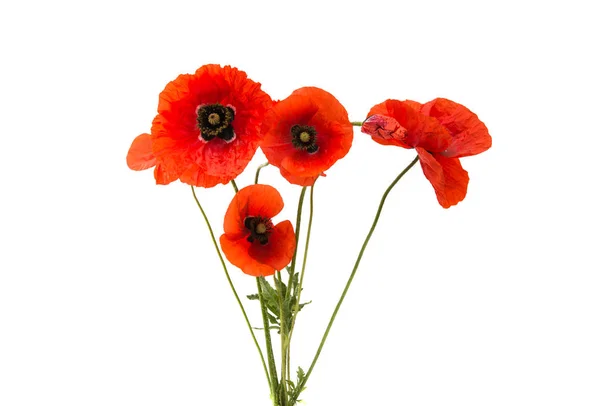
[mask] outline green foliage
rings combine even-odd
[[[274,288],[264,277],[260,277],[259,281],[263,295],[263,299],[267,310],[267,317],[270,325],[269,329],[277,329],[278,334],[281,334],[281,320],[282,313],[285,320],[285,335],[287,338],[296,307],[298,312],[305,306],[311,303],[311,301],[303,303],[297,304],[297,299],[299,286],[299,274],[295,273],[290,279],[290,286],[288,287],[282,279],[274,278],[275,284]],[[259,294],[251,294],[246,296],[250,300],[259,300]],[[290,268],[287,267],[288,274],[291,274]],[[263,329],[256,327],[254,329]]]

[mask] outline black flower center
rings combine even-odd
[[[306,125],[295,125],[291,127],[292,143],[295,148],[306,151],[311,154],[317,152],[319,147],[316,143],[317,133],[314,127]]]
[[[273,226],[272,222],[269,218],[259,217],[254,217],[250,216],[245,218],[244,223],[245,228],[250,231],[250,235],[246,240],[252,243],[256,240],[262,245],[266,245],[268,242],[268,237],[272,230]]]
[[[205,141],[210,141],[216,137],[228,142],[235,140],[235,133],[233,129],[232,124],[235,116],[235,112],[233,108],[229,106],[224,106],[217,103],[213,104],[200,106],[197,111],[197,121],[200,132],[200,137]]]

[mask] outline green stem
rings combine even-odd
[[[357,270],[365,250],[378,222],[380,215],[386,199],[391,190],[404,175],[416,164],[419,159],[417,155],[413,160],[394,180],[385,191],[382,197],[374,220],[362,246],[350,276],[332,315],[314,358],[303,380],[298,385],[297,391],[294,394],[291,399],[291,404],[293,404],[299,395],[300,390],[304,387],[318,359],[327,337],[341,305],[352,282]]]
[[[360,122],[361,121],[357,122],[351,122],[352,125],[355,126],[361,127],[363,123],[364,122]]]
[[[314,195],[314,183],[310,191],[310,204],[309,219],[307,231],[307,234],[303,256],[303,262],[301,271],[300,278],[297,290],[297,297],[293,314],[289,330],[289,336],[288,355],[289,353],[289,345],[291,345],[291,340],[295,323],[296,318],[299,311],[300,302],[303,282],[307,260],[307,256],[312,226],[314,203],[313,197]],[[288,356],[288,363],[289,361],[289,354]]]
[[[255,179],[255,184],[258,184],[259,176],[261,169],[269,165],[269,162],[266,162],[258,167],[256,172]]]
[[[296,225],[295,231],[296,241],[295,248],[290,267],[290,273],[288,283],[288,288],[291,284],[291,281],[293,277],[295,270],[299,240],[300,235],[301,221],[303,202],[306,190],[306,185],[302,189],[299,200],[297,212]],[[289,297],[291,290],[287,288],[286,295],[286,299],[289,299]]]
[[[281,276],[281,272],[277,271],[276,275],[274,275],[274,282],[278,295],[280,314],[279,313],[280,323],[281,358],[281,371],[280,394],[281,406],[287,405],[287,379],[286,375],[287,367],[286,369],[287,357],[286,359],[287,333],[286,316],[284,308],[284,296],[282,290],[283,282]]]
[[[196,195],[194,187],[191,185],[192,192],[197,205],[201,212],[206,223],[213,243],[218,255],[226,276],[227,280],[241,310],[255,345],[259,353],[264,370],[271,389],[271,381],[267,369],[263,353],[259,345],[243,305],[232,282],[222,255],[218,245],[213,231],[207,216],[200,203]]]
[[[260,302],[265,336],[270,373],[271,373],[270,382],[271,393],[274,406],[279,406],[278,395],[277,373],[273,351],[271,338],[268,318],[267,315],[267,310],[260,281],[260,277],[256,277],[257,283],[258,294]]]
[[[238,188],[236,183],[235,180],[234,181],[232,178],[231,183],[235,191],[235,193],[237,193],[239,189]]]

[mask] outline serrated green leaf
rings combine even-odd
[[[257,294],[251,294],[246,296],[249,300],[259,300],[259,295]]]
[[[305,374],[304,370],[300,367],[298,367],[297,374],[298,382],[300,382],[304,379],[305,375]]]
[[[306,302],[299,305],[298,310],[299,311],[305,306],[313,302],[311,301],[313,300]]]
[[[283,297],[285,297],[287,292],[287,288],[284,282],[279,280],[278,278],[273,279],[275,280],[276,289],[281,291],[282,298]]]
[[[267,317],[271,325],[275,325],[278,326],[279,324],[279,323],[278,319],[271,314],[267,312]]]

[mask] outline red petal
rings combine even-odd
[[[269,242],[265,245],[261,245],[257,242],[254,242],[249,249],[249,255],[259,263],[268,265],[276,270],[280,270],[290,263],[295,249],[296,239],[292,224],[288,219],[276,225],[272,230],[269,236]]]
[[[297,176],[293,175],[287,171],[283,168],[280,168],[280,172],[283,177],[289,182],[296,185],[303,186],[313,186],[315,181],[320,175],[303,177],[304,176]],[[320,176],[326,176],[323,172]]]
[[[248,252],[252,243],[248,242],[245,237],[234,239],[229,238],[227,234],[223,234],[220,238],[220,242],[222,250],[229,262],[241,269],[245,273],[252,276],[269,276],[275,274],[275,269],[269,265],[261,263],[251,257]]]
[[[224,177],[214,176],[207,174],[204,168],[195,163],[187,167],[189,168],[180,176],[180,181],[187,184],[199,187],[210,188],[215,186],[219,184],[227,184],[232,178],[225,176]]]
[[[156,184],[162,185],[166,185],[178,179],[178,177],[176,173],[171,172],[165,168],[165,166],[159,163],[155,167],[154,173]]]
[[[422,148],[416,148],[423,171],[426,177],[431,183],[435,191],[438,201],[442,207],[446,208],[455,205],[464,199],[466,195],[469,180],[468,173],[462,167],[458,158],[450,158],[444,157],[438,154],[433,155]]]
[[[376,114],[367,118],[363,123],[361,127],[361,132],[371,136],[378,143],[385,145],[395,145],[406,148],[411,148],[405,142],[407,135],[407,130],[399,124],[397,120],[391,117],[383,115]]]
[[[224,233],[220,238],[221,247],[229,262],[238,267],[245,273],[254,276],[266,276],[273,275],[275,271],[283,269],[292,259],[295,248],[295,234],[291,222],[287,220],[276,225],[272,230],[269,236],[269,242],[265,245],[261,245],[257,240],[252,243],[248,242],[246,236],[237,238]]]
[[[433,152],[440,152],[445,150],[450,143],[452,138],[446,129],[437,120],[422,113],[417,109],[421,104],[411,101],[402,102],[402,101],[389,99],[382,103],[373,107],[369,112],[369,116],[374,115],[383,115],[394,119],[396,121],[389,121],[385,124],[389,127],[383,130],[385,134],[396,126],[394,139],[389,138],[382,142],[382,136],[371,137],[377,142],[387,145],[396,145],[407,148],[421,147]]]
[[[134,139],[131,145],[126,158],[128,167],[133,170],[144,170],[152,167],[156,165],[156,159],[152,151],[152,142],[151,135],[146,133],[138,136]]]
[[[291,95],[298,95],[308,97],[319,106],[319,113],[327,117],[331,121],[339,121],[343,122],[348,121],[348,113],[341,103],[330,93],[322,89],[315,87],[304,87],[295,90]]]
[[[487,128],[483,122],[472,112],[464,106],[450,100],[441,98],[437,98],[425,104],[422,109],[423,113],[436,118],[448,130],[452,137],[452,141],[446,150],[442,154],[447,157],[456,157],[456,158],[478,154],[485,151],[491,147],[492,141]]]
[[[226,234],[230,234],[238,238],[242,235],[246,235],[247,231],[244,225],[244,221],[248,216],[257,217],[257,216],[271,218],[278,214],[284,207],[283,199],[277,190],[270,185],[251,185],[241,189],[236,193],[229,206],[225,215],[224,224],[224,230]]]

